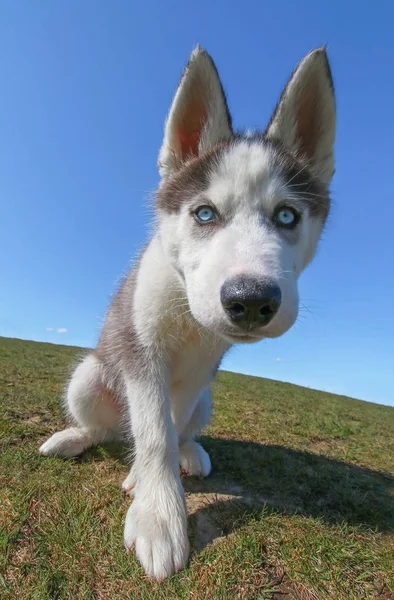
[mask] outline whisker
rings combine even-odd
[[[296,195],[290,195],[289,194],[288,199],[297,203],[297,202],[304,201],[308,203],[308,204],[312,204],[321,206],[321,201],[318,200],[319,197],[324,200],[326,200],[329,198],[326,196],[320,196],[312,194],[312,195],[307,197],[302,195],[303,194],[298,194]]]
[[[291,179],[286,182],[286,185],[289,185],[299,174],[305,170],[308,166],[306,163]]]
[[[307,186],[310,187],[310,182],[308,181],[309,182],[305,182],[294,184],[289,185],[289,182],[286,182],[286,187],[294,188],[297,187],[303,187]]]
[[[307,195],[309,197],[316,198],[327,199],[328,196],[321,194],[304,191],[300,192],[302,193],[297,193],[297,197],[301,198],[305,197],[306,199]]]

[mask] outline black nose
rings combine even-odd
[[[281,291],[277,284],[271,280],[267,279],[258,280],[251,277],[239,276],[232,279],[225,281],[221,289],[221,301],[225,310],[233,322],[243,328],[248,330],[268,324],[277,312],[281,302]]]

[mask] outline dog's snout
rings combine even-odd
[[[225,281],[221,289],[221,302],[226,312],[233,322],[244,329],[250,329],[263,326],[269,323],[277,312],[281,302],[281,291],[278,285],[273,281],[269,279],[265,279],[259,280],[255,278],[242,276]]]

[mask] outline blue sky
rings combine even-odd
[[[237,127],[265,127],[291,69],[311,48],[327,43],[336,86],[338,115],[337,171],[332,187],[334,206],[317,258],[300,280],[301,301],[310,309],[284,338],[235,349],[225,360],[223,368],[279,379],[394,406],[394,201],[393,197],[394,75],[393,5],[388,0],[374,4],[364,1],[234,1],[228,0],[116,2],[3,0],[0,7],[0,245],[0,335],[86,346],[95,344],[112,289],[145,240],[149,218],[147,198],[158,182],[156,163],[165,117],[182,68],[197,41],[212,53],[229,96],[229,104]]]

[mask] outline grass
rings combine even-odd
[[[133,555],[125,555],[122,538],[124,517],[130,501],[121,497],[119,487],[128,471],[126,448],[118,445],[96,448],[77,460],[46,459],[39,456],[36,448],[53,432],[64,426],[59,400],[69,370],[81,351],[75,348],[0,338],[0,600],[194,599],[313,600],[394,599],[394,409],[273,381],[220,372],[214,388],[215,410],[213,422],[202,439],[212,458],[213,473],[206,481],[183,479],[187,495],[192,553],[188,568],[161,584],[147,580]]]

